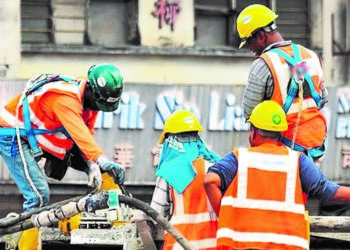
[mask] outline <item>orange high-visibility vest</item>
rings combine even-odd
[[[83,93],[86,85],[86,81],[82,81],[75,83],[61,81],[59,82],[50,82],[42,86],[39,91],[35,91],[28,95],[29,110],[32,127],[36,129],[54,130],[63,126],[60,121],[53,119],[42,112],[39,105],[41,97],[47,93],[54,92],[74,97],[82,103]],[[67,150],[71,148],[74,142],[61,132],[57,132],[52,134],[48,134],[36,135],[35,137],[40,147],[44,150],[52,154],[61,159],[63,159]],[[20,100],[21,94],[12,100],[3,108],[1,108],[0,113],[1,118],[6,122],[6,127],[16,127],[16,108],[19,102],[23,102]],[[82,107],[82,117],[84,121],[94,120],[97,115],[97,112],[88,110],[84,111]],[[23,117],[23,104],[21,103],[18,114],[20,128],[24,128]]]
[[[309,149],[321,146],[325,140],[327,131],[325,118],[316,104],[311,95],[303,97],[300,119],[297,131],[295,142],[304,148]],[[282,107],[286,100],[288,91],[288,84],[292,76],[291,75],[288,64],[284,58],[278,54],[272,51],[268,51],[260,56],[262,57],[267,64],[273,76],[274,88],[273,94],[271,100],[278,102]],[[305,47],[298,45],[300,49],[301,60],[304,61],[309,74],[314,84],[315,91],[321,96],[322,80],[323,75],[319,59],[315,53]],[[292,141],[294,131],[296,127],[297,117],[299,109],[299,99],[297,95],[287,113],[288,129],[283,135],[283,136]],[[292,47],[290,46],[278,47],[289,55],[293,55]]]
[[[223,246],[234,249],[308,249],[307,234],[307,226],[305,216],[305,208],[303,203],[302,190],[299,175],[299,166],[298,162],[300,153],[295,151],[274,145],[268,144],[248,149],[244,148],[238,150],[238,169],[237,174],[222,198],[219,217],[219,226],[217,234],[218,246]]]
[[[192,162],[197,174],[193,181],[185,190],[182,194],[177,193],[172,187],[170,188],[171,195],[174,205],[174,211],[172,216],[170,222],[178,232],[179,232],[192,244],[198,249],[215,250],[216,246],[217,217],[207,197],[204,187],[204,180],[206,172],[205,167],[205,162],[203,158],[199,158]],[[164,250],[168,250],[183,249],[169,233],[165,232],[164,239]]]

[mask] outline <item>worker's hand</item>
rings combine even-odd
[[[124,182],[125,176],[125,172],[123,168],[117,163],[110,161],[104,156],[100,156],[96,161],[102,171],[103,172],[107,172],[113,179],[116,184],[123,184]]]
[[[99,167],[96,163],[92,161],[88,161],[87,164],[89,168],[88,173],[88,186],[94,187],[92,188],[95,190],[99,190],[102,184],[102,177],[101,172]]]

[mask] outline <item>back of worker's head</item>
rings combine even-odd
[[[262,30],[266,32],[271,32],[277,28],[275,22],[274,22],[278,15],[270,9],[263,5],[257,4],[252,4],[247,7],[241,11],[237,19],[237,30],[240,37],[241,41],[239,48],[243,47],[248,39],[258,32]]]
[[[89,85],[91,86],[93,98],[98,109],[104,111],[108,112],[113,111],[117,109],[119,104],[120,98],[122,94],[124,86],[122,73],[117,67],[112,64],[100,64],[91,66],[88,72],[88,77]]]
[[[166,120],[164,124],[164,128],[160,137],[159,142],[161,144],[163,143],[167,136],[171,135],[175,135],[183,137],[188,137],[197,136],[199,131],[202,131],[203,129],[196,116],[191,112],[187,110],[177,110],[169,116]]]
[[[288,130],[288,125],[285,112],[279,104],[274,101],[268,100],[260,103],[254,108],[249,119],[248,120],[258,133],[264,137],[278,138],[281,132]]]

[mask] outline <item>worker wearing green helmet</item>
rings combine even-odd
[[[8,167],[10,173],[25,199],[23,206],[25,212],[46,205],[49,201],[50,192],[46,179],[38,165],[39,160],[45,158],[44,168],[46,176],[59,180],[65,176],[68,166],[84,172],[88,175],[88,185],[98,190],[102,183],[101,172],[106,172],[111,175],[116,183],[124,183],[124,170],[115,162],[108,160],[103,151],[93,138],[95,122],[99,111],[110,112],[115,111],[118,107],[124,86],[122,73],[114,64],[98,64],[90,67],[87,73],[87,78],[72,78],[56,74],[44,74],[34,79],[28,80],[25,90],[3,107],[0,117],[0,154]],[[19,116],[17,110],[23,110]],[[15,128],[19,125],[19,133]],[[10,145],[18,145],[18,149]],[[14,152],[11,147],[19,151]],[[21,149],[25,154],[20,154]],[[18,118],[19,124],[15,123]],[[15,138],[20,138],[20,142]]]
[[[71,78],[56,74],[44,74],[28,81],[22,93],[11,100],[0,109],[0,155],[6,164],[11,175],[24,197],[23,210],[27,212],[49,204],[50,192],[46,176],[59,180],[65,176],[68,166],[86,173],[88,177],[88,185],[97,190],[101,187],[102,181],[101,173],[106,172],[112,177],[115,183],[120,184],[124,183],[125,171],[118,163],[108,160],[103,151],[93,138],[95,122],[99,111],[110,112],[115,111],[118,107],[124,85],[121,71],[115,66],[111,64],[100,64],[91,66],[87,73],[88,78]],[[24,245],[24,249],[33,249],[38,235],[38,229],[25,231],[20,240]],[[45,175],[39,166],[39,161],[44,163]]]
[[[111,64],[100,64],[91,66],[88,72],[89,85],[91,86],[93,98],[98,109],[106,112],[115,111],[118,107],[120,98],[124,87],[123,78],[121,73],[119,69],[115,66]]]

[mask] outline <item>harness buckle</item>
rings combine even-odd
[[[308,69],[305,61],[303,61],[301,62],[296,64],[292,67],[291,71],[294,78],[297,82],[300,81],[304,81],[304,76],[308,71]]]
[[[30,151],[33,157],[36,158],[41,156],[42,154],[43,156],[43,152],[41,148],[36,149],[38,150],[33,150],[31,149]]]

